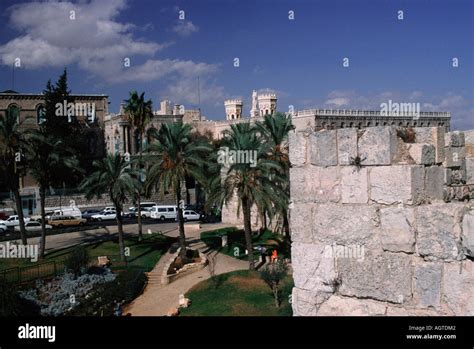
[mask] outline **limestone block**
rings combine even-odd
[[[314,204],[308,203],[291,203],[289,213],[291,238],[293,242],[297,242],[312,243],[312,213]]]
[[[452,169],[448,168],[444,168],[444,184],[446,185],[450,185],[452,182]]]
[[[468,157],[474,157],[474,144],[467,144],[464,146],[465,152],[465,156]]]
[[[351,162],[351,158],[356,158],[357,154],[357,130],[354,128],[344,128],[337,130],[337,141],[338,161],[339,165],[349,165]]]
[[[431,201],[439,200],[439,201],[443,200],[443,190],[445,179],[445,171],[446,169],[440,166],[435,165],[435,166],[426,167],[425,170],[424,189],[427,200]]]
[[[312,291],[301,289],[294,287],[292,291],[292,307],[294,316],[316,316],[319,306],[331,296],[331,293],[319,292]]]
[[[474,257],[474,209],[466,212],[463,218],[462,225],[462,244],[464,252],[467,255]]]
[[[439,259],[450,260],[454,260],[458,259],[461,251],[459,250],[461,226],[461,222],[464,211],[463,204],[444,204],[440,204],[422,205],[416,209],[417,231],[417,252],[427,260],[435,260]]]
[[[465,137],[464,132],[458,131],[452,131],[445,134],[445,147],[463,147],[465,144]]]
[[[315,176],[315,173],[319,173],[319,168],[308,166],[310,167],[298,168],[290,168],[290,190],[291,200],[294,202],[311,202],[315,194],[316,182],[319,182],[319,176]]]
[[[445,158],[444,145],[445,147],[445,132],[443,127],[415,127],[415,139],[416,143],[427,143],[435,146],[436,156],[436,163],[442,163]]]
[[[415,244],[415,222],[414,209],[407,207],[388,207],[380,209],[381,224],[380,235],[380,239],[383,249],[387,251],[413,253]]]
[[[445,150],[445,155],[446,155],[444,163],[443,162],[444,167],[452,168],[453,167],[461,167],[465,158],[465,151],[464,147],[446,147]]]
[[[337,158],[336,135],[336,130],[322,130],[309,135],[310,147],[310,158],[311,164],[318,166],[333,166],[337,165]]]
[[[466,182],[468,184],[474,184],[474,157],[470,157],[465,159],[465,164]]]
[[[313,198],[314,202],[339,202],[341,197],[341,190],[340,186],[341,182],[341,167],[329,167],[325,168],[321,167],[317,173],[317,175],[314,179],[316,185]]]
[[[383,303],[366,299],[361,300],[353,298],[350,298],[334,295],[321,305],[318,311],[318,316],[383,316],[386,312],[386,305]]]
[[[415,265],[414,278],[414,300],[418,307],[427,308],[432,307],[438,309],[440,306],[442,271],[443,267],[441,263],[427,263],[421,260],[421,264]]]
[[[335,265],[335,261],[331,253],[328,253],[327,245],[305,244],[304,243],[292,242],[292,260],[293,276],[295,287],[302,289],[330,293],[334,292],[333,282],[336,278]]]
[[[438,311],[430,309],[421,309],[409,308],[393,306],[387,306],[386,316],[391,316],[436,316],[445,315],[443,314]]]
[[[363,133],[360,137],[358,143],[359,156],[361,157],[363,165],[390,165],[396,154],[397,148],[397,136],[394,128],[388,127],[371,127],[363,130]]]
[[[307,162],[307,138],[304,133],[300,132],[289,132],[288,136],[289,148],[289,155],[290,161],[293,167],[299,167],[304,166]]]
[[[368,245],[375,243],[375,239],[378,229],[379,221],[375,207],[370,206],[358,205],[344,205],[328,203],[329,204],[318,204],[313,207],[313,240],[325,244],[335,244],[347,246],[350,245],[362,245],[368,247]]]
[[[353,259],[337,259],[339,275],[341,282],[339,289],[340,295],[353,296],[363,298],[368,298],[402,304],[411,300],[412,290],[412,262],[409,255],[398,253],[383,252],[383,253],[367,255],[363,262],[358,262]]]
[[[462,132],[464,132],[465,140],[465,145],[474,145],[474,130],[466,130]]]
[[[411,157],[415,162],[417,164],[427,165],[431,165],[435,163],[435,156],[436,154],[434,146],[429,144],[423,143],[416,143],[408,145],[408,150]]]
[[[407,204],[419,204],[424,198],[424,168],[420,165],[397,165],[393,166],[385,166],[370,168],[369,172],[370,194],[370,200],[374,202],[386,204],[402,203]]]
[[[358,169],[354,166],[349,167],[341,167],[341,203],[368,203],[368,171],[366,167]]]
[[[470,290],[474,290],[474,262],[467,260],[466,261],[453,263],[444,263],[443,282],[443,296],[442,301],[446,304],[447,308],[453,312],[453,315],[460,316],[474,316],[474,298]]]

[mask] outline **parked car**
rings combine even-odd
[[[4,224],[0,224],[0,233],[5,233],[8,229],[8,227]]]
[[[42,217],[41,219],[41,214],[38,214],[30,216],[30,221],[36,221],[41,223]],[[45,212],[45,218],[47,222],[51,217],[53,215],[54,211],[49,211]]]
[[[150,212],[150,217],[154,219],[158,219],[162,221],[164,221],[167,219],[176,219],[177,210],[177,206],[171,206],[173,205],[165,206],[160,206],[156,205],[158,206],[154,206]]]
[[[153,208],[154,207],[146,207],[141,209],[141,217],[144,218],[151,218],[151,212]]]
[[[18,215],[10,215],[6,220],[0,221],[0,224],[4,224],[8,227],[12,227],[19,226],[19,220]],[[26,223],[30,221],[30,218],[26,217],[24,217],[24,222]]]
[[[50,218],[57,216],[73,216],[77,218],[82,218],[82,214],[80,210],[76,207],[72,208],[73,207],[66,207],[66,208],[55,210],[54,211]]]
[[[136,217],[137,214],[136,213],[137,210],[136,207],[129,207],[127,212],[125,212],[123,213],[123,217],[129,218],[133,218]]]
[[[115,207],[111,206],[107,207],[106,207],[102,210],[100,211],[103,212],[109,212],[113,211],[114,212],[116,211]]]
[[[87,220],[91,220],[92,216],[100,213],[102,211],[98,209],[88,209],[82,212],[82,218],[85,218]]]
[[[97,221],[109,220],[113,220],[116,219],[116,211],[103,211],[98,214],[91,216],[92,220]]]
[[[31,221],[25,224],[25,228],[27,232],[37,232],[42,230],[42,227],[40,222],[35,221]],[[52,229],[52,226],[48,224],[45,224],[45,227],[47,230]],[[20,228],[19,226],[15,226],[14,230],[20,232]]]
[[[61,228],[67,226],[82,226],[86,224],[88,221],[84,218],[79,218],[72,216],[53,216],[48,222],[51,226]]]
[[[184,210],[183,213],[183,219],[185,222],[188,221],[196,220],[200,220],[201,216],[200,214],[192,210]],[[177,220],[177,216],[176,219],[174,220]]]

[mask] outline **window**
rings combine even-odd
[[[15,104],[12,104],[8,106],[8,112],[15,116],[18,122],[20,121],[19,117],[20,115],[20,111],[19,107]]]
[[[173,208],[168,208],[168,212],[173,212],[176,210]]]
[[[158,208],[158,212],[166,212],[166,209],[164,208]]]

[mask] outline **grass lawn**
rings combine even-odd
[[[129,256],[127,259],[130,267],[150,271],[175,240],[175,238],[167,237],[157,233],[149,235],[143,235],[143,239],[140,243],[137,236],[127,236],[125,239],[125,246],[129,248]],[[118,237],[111,240],[102,240],[85,246],[91,258],[96,260],[97,256],[108,256],[112,263],[112,269],[114,269],[114,265],[120,264]],[[43,262],[56,261],[59,266],[63,265],[64,261],[74,248],[74,246],[66,248],[55,250],[46,254],[45,258]],[[22,267],[31,266],[37,264],[25,259],[0,259],[0,270],[16,267]]]
[[[200,233],[200,238],[208,246],[213,249],[219,250],[221,253],[240,259],[245,260],[249,259],[245,253],[246,247],[244,231],[233,227],[229,227]],[[290,259],[290,244],[286,241],[284,239],[282,235],[267,230],[260,234],[254,234],[253,239],[253,244],[254,248],[258,246],[265,247],[267,251],[266,254],[270,255],[272,250],[277,249],[278,255]],[[221,248],[221,237],[227,234],[227,246]],[[260,252],[254,249],[254,256],[256,260],[260,257]]]
[[[185,309],[181,309],[181,316],[292,316],[292,311],[289,299],[293,285],[293,281],[291,276],[287,276],[280,285],[282,293],[281,298],[282,302],[279,308],[276,307],[271,289],[264,281],[260,279],[258,272],[244,271],[237,271],[219,275],[218,285],[216,289],[216,283],[210,279],[201,282],[192,288],[186,295],[192,302],[190,307]]]

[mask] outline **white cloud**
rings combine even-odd
[[[181,36],[185,37],[191,35],[191,34],[199,31],[199,27],[194,24],[190,21],[182,20],[178,20],[177,25],[173,26],[172,31]]]

